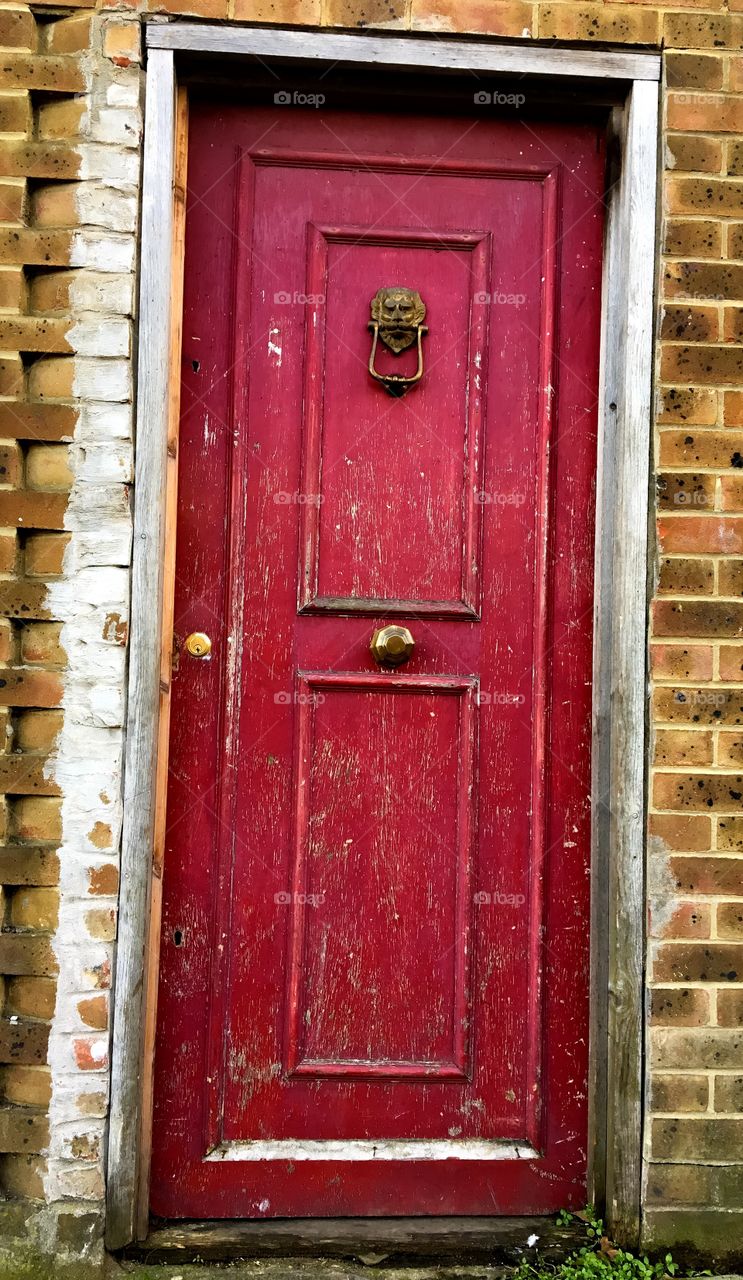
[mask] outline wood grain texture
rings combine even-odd
[[[146,971],[140,1155],[140,1174],[138,1185],[137,1235],[141,1238],[147,1234],[149,1218],[149,1174],[151,1143],[154,1047],[156,1028],[163,869],[169,751],[170,714],[174,635],[173,630],[178,482],[178,455],[181,379],[180,375],[183,313],[183,276],[188,145],[188,97],[186,88],[180,87],[177,93],[174,175],[174,213],[171,264],[171,341],[169,382],[170,388],[166,475],[163,605],[160,654],[160,693],[153,849],[154,853],[146,955]]]
[[[465,71],[659,81],[661,62],[659,54],[626,51],[572,50],[520,45],[514,46],[474,41],[433,40],[410,37],[362,36],[274,29],[268,30],[186,23],[147,26],[148,47],[187,51],[260,56],[304,61],[331,60],[335,62],[368,65],[390,64],[400,71],[413,68],[437,71]]]
[[[584,1229],[579,1225],[558,1226],[554,1217],[502,1217],[363,1219],[296,1219],[288,1221],[156,1223],[140,1247],[127,1250],[127,1256],[139,1256],[151,1263],[178,1264],[194,1260],[316,1256],[351,1259],[368,1253],[389,1255],[384,1261],[404,1263],[449,1260],[516,1264],[532,1253],[540,1258],[561,1258],[584,1241]]]
[[[608,815],[608,1026],[606,1140],[606,1212],[612,1233],[626,1245],[639,1239],[642,1144],[643,1090],[644,879],[647,568],[652,361],[652,326],[655,271],[656,181],[658,117],[658,87],[648,83],[635,83],[625,113],[624,161],[615,194],[607,301],[611,342],[616,350],[607,367],[607,422],[615,417],[612,492],[603,505],[613,524],[611,546],[605,549],[612,562],[610,635],[602,636],[609,654],[608,688],[610,725]]]
[[[152,870],[155,803],[155,772],[158,738],[166,464],[170,400],[170,273],[172,248],[175,99],[173,56],[166,51],[152,50],[148,64],[142,212],[141,284],[140,293],[134,530],[128,700],[126,734],[121,880],[125,890],[120,897],[112,1051],[106,1224],[108,1248],[116,1249],[133,1238],[140,1150],[137,1138],[142,1102],[144,964]]]

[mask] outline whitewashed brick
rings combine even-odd
[[[84,180],[107,180],[136,186],[139,174],[140,161],[138,153],[119,146],[117,147],[85,142],[79,146],[80,160],[80,177]]]
[[[142,121],[140,111],[130,108],[128,106],[102,108],[98,113],[92,127],[92,136],[95,141],[130,147],[138,147],[142,136]]]
[[[131,326],[127,320],[93,318],[81,315],[79,320],[67,331],[66,338],[75,353],[81,356],[112,357],[130,356],[131,352]]]
[[[127,317],[133,313],[133,277],[127,274],[109,275],[86,270],[72,273],[69,286],[70,309],[76,314],[90,312],[105,312]]]
[[[91,225],[119,232],[133,232],[137,227],[138,211],[136,195],[125,192],[108,185],[83,182],[78,185],[74,201],[80,226]]]
[[[119,73],[120,77],[107,87],[106,94],[106,101],[110,107],[141,108],[141,92],[139,76],[136,72],[129,72]]]
[[[109,234],[105,235],[89,230],[75,233],[72,238],[70,262],[72,266],[90,267],[103,272],[108,271],[118,273],[132,271],[135,259],[135,242],[133,236]]]
[[[75,541],[75,552],[78,564],[82,567],[90,567],[104,565],[128,566],[131,557],[132,531],[130,521],[111,522],[98,534],[79,534]]]
[[[98,404],[91,402],[81,405],[75,438],[77,442],[82,443],[133,438],[133,412],[131,404]]]
[[[131,364],[127,361],[116,359],[76,359],[74,367],[73,394],[81,398],[118,402],[131,400],[133,392],[133,385]]]
[[[102,1167],[86,1165],[69,1164],[65,1161],[52,1161],[44,1185],[49,1202],[68,1199],[93,1200],[102,1199],[104,1192]]]

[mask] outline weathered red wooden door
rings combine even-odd
[[[593,525],[603,167],[600,126],[378,115],[282,106],[254,109],[193,104],[189,169],[174,684],[151,1203],[160,1216],[223,1217],[541,1213],[585,1199],[589,920],[589,810]],[[396,397],[369,374],[371,299],[385,285],[417,290],[426,308],[422,380]],[[380,666],[369,649],[373,631],[389,623],[409,627],[415,647],[404,666]],[[412,376],[417,346],[396,356],[379,341],[377,370]],[[211,636],[209,658],[190,656],[183,641],[194,630]]]

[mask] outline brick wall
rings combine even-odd
[[[130,532],[132,310],[141,123],[137,23],[80,11],[64,16],[0,7],[1,78],[0,121],[0,583],[3,733],[0,761],[2,804],[0,973],[5,974],[0,1034],[0,1184],[7,1199],[0,1220],[6,1239],[28,1232],[40,1248],[88,1241],[98,1252],[103,1184],[102,1142],[107,1096],[107,1028],[117,885],[116,851],[120,819],[120,769]],[[62,1211],[31,1212],[35,1203],[61,1207]]]
[[[1,563],[4,621],[0,635],[8,736],[0,767],[8,835],[0,857],[4,902],[0,971],[7,975],[0,1033],[0,1178],[7,1194],[6,1231],[19,1230],[31,1197],[57,1208],[61,1241],[99,1232],[106,1086],[107,1004],[114,923],[127,586],[132,280],[139,145],[138,15],[129,3],[94,14],[80,9],[0,7],[0,43],[8,88],[0,97],[2,219],[0,268]],[[681,0],[665,6],[633,0],[605,4],[506,0],[156,0],[143,9],[215,19],[402,30],[664,47],[661,298],[659,302],[655,447],[658,484],[659,547],[651,651],[654,746],[648,862],[650,918],[648,968],[649,1050],[644,1224],[647,1243],[688,1242],[723,1253],[743,1244],[743,666],[743,0]],[[38,1242],[48,1244],[54,1232],[41,1214]]]

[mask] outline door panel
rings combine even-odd
[[[404,132],[387,116],[196,104],[191,114],[176,604],[177,669],[174,673],[153,1152],[153,1211],[169,1217],[537,1213],[585,1201],[587,1083],[593,502],[604,154],[599,126],[406,117]],[[401,399],[368,375],[370,300],[386,284],[418,289],[426,306],[423,379]],[[380,668],[368,647],[373,630],[393,621],[410,627],[416,646],[404,667]],[[214,644],[208,661],[187,657],[181,643],[191,630],[208,631]],[[379,347],[378,368],[410,375],[417,363],[413,347],[398,357]]]

